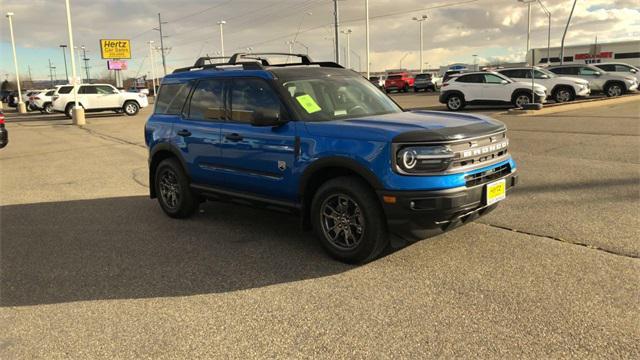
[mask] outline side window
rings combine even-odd
[[[597,67],[605,71],[625,71],[623,70],[616,70],[616,66],[614,65],[597,65]]]
[[[72,86],[63,86],[58,89],[58,94],[67,94],[71,93],[71,92],[73,88]]]
[[[53,96],[55,92],[55,90],[51,90],[47,92],[46,91],[45,96]]]
[[[191,87],[185,83],[180,84],[171,84],[161,85],[155,107],[155,114],[177,115],[180,114]]]
[[[534,73],[535,78],[538,79],[543,79],[543,75],[548,75],[542,72],[543,71],[536,70]]]
[[[464,75],[459,77],[456,81],[457,82],[472,83],[482,83],[484,82],[484,78],[482,74],[471,74],[467,75]]]
[[[257,116],[266,113],[280,113],[281,109],[281,103],[279,97],[265,81],[261,79],[234,79],[231,93],[231,120],[236,122],[249,123]]]
[[[83,86],[79,89],[78,93],[81,94],[96,94],[97,92],[96,87],[94,86]]]
[[[209,79],[207,80],[203,80],[198,83],[192,95],[189,107],[189,113],[188,117],[191,119],[204,120],[219,120],[224,118],[224,111],[223,92],[224,80],[214,79]]]
[[[579,75],[588,76],[594,76],[596,72],[597,71],[593,69],[588,67],[582,67],[581,69],[580,67]]]
[[[97,94],[105,95],[106,94],[113,94],[115,93],[114,89],[108,86],[103,86],[105,85],[100,86],[99,84],[99,86],[95,86]]]
[[[518,70],[504,70],[499,72],[503,73],[502,74],[508,77],[513,78],[520,78]]]
[[[631,72],[631,67],[630,67],[626,65],[622,65],[618,64],[614,66],[615,68],[615,70],[610,70],[604,69],[607,71],[625,72]]]
[[[501,84],[504,79],[503,79],[500,77],[493,74],[484,74],[484,78],[486,83],[489,84]]]

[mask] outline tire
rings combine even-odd
[[[518,92],[520,93],[515,94],[513,100],[513,104],[518,108],[522,108],[524,104],[532,103],[531,102],[531,95],[527,93],[523,92]]]
[[[169,217],[176,218],[186,218],[191,216],[198,208],[199,202],[191,190],[189,180],[181,165],[176,158],[169,158],[162,161],[156,169],[154,181],[154,185],[156,190],[158,201],[162,209]]]
[[[625,89],[624,85],[618,82],[612,82],[614,83],[607,84],[604,89],[604,91],[607,97],[614,97],[619,96],[625,93],[626,89]]]
[[[575,99],[575,94],[573,90],[573,89],[566,87],[560,87],[554,92],[553,97],[556,103],[561,103],[565,102],[574,101]]]
[[[73,103],[69,103],[65,108],[65,114],[68,118],[72,118]]]
[[[122,109],[125,114],[129,116],[135,116],[139,111],[139,105],[134,101],[126,101],[124,104]]]
[[[464,108],[466,104],[464,99],[462,95],[458,94],[452,94],[447,97],[447,100],[446,105],[449,110],[454,111],[458,111]]]
[[[53,107],[52,103],[45,103],[43,109],[43,113],[50,114],[54,113],[53,112]]]
[[[311,210],[312,224],[315,232],[325,250],[334,258],[347,263],[362,263],[370,261],[378,257],[389,244],[389,237],[382,208],[375,194],[363,180],[355,177],[338,177],[328,181],[321,186],[313,197]]]

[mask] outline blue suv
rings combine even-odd
[[[154,112],[145,125],[145,138],[149,151],[150,194],[169,217],[184,218],[193,214],[201,202],[208,200],[237,201],[300,214],[302,227],[314,230],[327,252],[341,261],[359,263],[375,259],[389,244],[391,235],[413,240],[424,238],[426,229],[449,229],[493,210],[517,181],[516,166],[509,153],[505,125],[489,117],[431,111],[406,111],[359,74],[330,62],[314,62],[305,54],[236,54],[224,63],[210,63],[213,58],[200,58],[194,66],[177,70],[163,79]],[[293,63],[273,63],[266,59],[274,56],[286,56],[300,59]]]

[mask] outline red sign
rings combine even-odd
[[[613,53],[611,52],[600,52],[600,53],[593,55],[592,55],[588,53],[579,54],[575,54],[574,59],[577,60],[583,60],[595,58],[613,58]]]

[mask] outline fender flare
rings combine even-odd
[[[150,151],[148,160],[149,178],[149,189],[151,198],[156,198],[155,179],[155,161],[156,155],[160,152],[170,152],[176,158],[177,158],[183,169],[188,178],[190,179],[190,175],[188,171],[188,167],[186,166],[186,162],[180,151],[172,145],[168,143],[159,143],[154,146]]]

